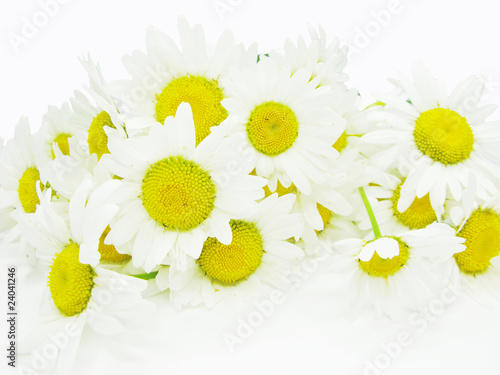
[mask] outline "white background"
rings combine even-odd
[[[238,40],[249,44],[257,41],[261,53],[282,46],[286,38],[294,39],[305,32],[307,23],[322,24],[330,37],[338,36],[342,42],[354,46],[347,72],[351,79],[348,86],[358,87],[367,105],[374,90],[389,90],[386,78],[395,76],[398,70],[408,74],[413,62],[420,60],[451,87],[470,74],[484,74],[488,83],[487,102],[498,102],[500,98],[500,26],[496,1],[418,0],[297,1],[243,0],[126,1],[68,0],[44,24],[39,1],[27,0],[17,2],[2,0],[0,7],[0,88],[1,108],[0,137],[10,139],[19,116],[28,114],[33,130],[37,129],[48,104],[60,105],[87,81],[76,57],[88,52],[99,62],[107,79],[127,78],[119,59],[134,49],[144,50],[145,28],[155,24],[177,40],[176,18],[183,13],[191,24],[199,22],[204,26],[208,40],[214,42],[223,29],[230,28]],[[160,309],[153,319],[144,320],[140,339],[101,339],[88,334],[84,338],[74,374],[136,374],[142,372],[153,374],[194,374],[202,371],[206,374],[364,374],[366,361],[373,362],[383,351],[382,345],[395,341],[401,331],[409,331],[411,344],[403,349],[381,374],[455,374],[500,374],[500,309],[487,310],[465,295],[451,305],[422,331],[407,323],[397,324],[368,317],[357,321],[352,321],[348,310],[343,307],[341,294],[334,287],[337,278],[324,271],[311,274],[302,282],[297,292],[289,293],[247,340],[230,353],[223,341],[224,332],[234,333],[239,318],[245,319],[255,308],[237,311],[196,309],[174,312],[162,296],[155,299]],[[16,50],[11,41],[13,33],[23,37],[22,30],[25,18],[41,26]],[[213,7],[219,2],[230,7],[220,16]],[[0,284],[7,278],[2,267]],[[26,310],[35,300],[22,304]],[[30,291],[19,290],[21,295],[31,295]],[[2,349],[7,339],[1,335]],[[491,118],[500,119],[498,112]]]

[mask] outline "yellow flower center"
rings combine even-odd
[[[104,130],[104,126],[107,126],[116,129],[115,125],[112,122],[108,112],[102,111],[93,119],[88,130],[88,138],[87,140],[90,154],[96,154],[99,160],[103,154],[111,153],[110,152],[107,146],[108,138]]]
[[[318,203],[317,204],[317,209],[319,213],[321,216],[323,223],[323,228],[326,228],[327,225],[330,221],[333,215],[333,212],[327,208],[322,205]],[[317,231],[317,233],[321,232],[322,231]]]
[[[36,207],[40,202],[37,194],[36,187],[37,181],[40,185],[40,187],[43,191],[44,187],[40,180],[39,170],[35,167],[30,167],[24,171],[23,176],[19,179],[18,190],[18,196],[21,204],[23,208],[26,213],[35,213]]]
[[[392,237],[397,241],[399,245],[399,255],[386,259],[380,257],[375,251],[370,261],[363,261],[359,260],[358,264],[361,270],[371,276],[377,277],[381,277],[386,279],[390,276],[394,275],[404,267],[408,260],[410,255],[408,246],[398,238]]]
[[[195,163],[180,156],[171,156],[152,165],[145,175],[142,186],[142,199],[144,207],[151,217],[160,224],[171,230],[188,231],[198,226],[209,216],[213,209],[216,195],[216,185],[212,180],[210,174]]]
[[[293,183],[287,188],[285,188],[278,180],[276,190],[273,192],[271,192],[268,186],[264,186],[265,196],[267,197],[273,194],[273,193],[277,193],[279,197],[283,196],[284,195],[294,193],[296,189],[295,185]]]
[[[56,307],[66,316],[73,316],[79,314],[85,310],[89,302],[94,284],[94,278],[96,274],[91,266],[86,264],[79,263],[79,249],[78,245],[74,243],[69,243],[56,257],[50,269],[48,284],[52,298]]]
[[[205,242],[198,262],[205,273],[210,277],[223,283],[234,283],[246,278],[254,272],[260,264],[264,253],[262,236],[255,224],[249,222],[238,220],[231,220],[230,223],[232,231],[232,242],[229,246],[221,243],[215,238],[208,238]]]
[[[198,144],[210,134],[210,127],[218,125],[225,120],[228,114],[226,110],[221,104],[222,99],[224,98],[222,90],[218,85],[217,81],[213,80],[209,80],[200,76],[188,76],[177,78],[170,81],[160,94],[156,96],[157,101],[156,106],[156,120],[163,124],[167,116],[175,116],[178,107],[180,103],[185,102],[189,103],[193,113],[196,135],[196,144]]]
[[[100,261],[116,262],[120,262],[125,261],[131,259],[131,256],[126,254],[120,254],[116,249],[114,245],[108,245],[104,243],[105,238],[110,231],[110,227],[108,225],[102,234],[99,240],[98,250],[101,255]]]
[[[286,194],[294,193],[296,189],[295,185],[293,183],[287,188],[284,187],[278,180],[277,183],[277,187],[275,191],[271,192],[268,186],[267,185],[263,187],[265,193],[265,197],[268,197],[274,193],[277,193],[279,197],[280,197]],[[251,174],[250,175],[256,176],[256,169],[249,173]]]
[[[247,135],[250,142],[255,149],[261,153],[268,156],[276,156],[288,150],[294,143],[298,135],[299,124],[295,114],[289,107],[280,103],[270,101],[256,106],[251,113],[246,125]]]
[[[489,268],[491,259],[500,254],[500,215],[491,210],[477,209],[469,218],[457,235],[465,239],[466,250],[460,253],[454,255],[456,261],[459,268],[463,273],[472,275],[484,273]]]
[[[347,133],[346,135],[345,130],[338,139],[333,145],[332,147],[336,149],[339,153],[340,152],[345,149],[346,145],[347,147],[348,142]]]
[[[69,137],[70,139],[71,135],[66,133],[62,133],[57,135],[53,142],[54,143],[56,143],[60,150],[63,155],[67,155],[68,156],[70,155],[70,151],[68,139]],[[53,159],[55,159],[55,154],[53,149],[51,150],[52,158]]]
[[[397,207],[400,197],[401,189],[406,179],[403,180],[394,191],[391,201],[393,204],[393,210],[394,214],[399,220],[402,223],[411,229],[421,229],[434,222],[437,220],[436,214],[431,205],[429,194],[427,194],[421,198],[416,197],[407,210],[403,212],[398,211]]]
[[[466,119],[454,111],[443,108],[435,108],[422,113],[417,120],[413,134],[417,148],[425,155],[436,161],[446,165],[451,164],[456,164],[467,159],[472,151],[474,143],[474,138],[472,130]]]

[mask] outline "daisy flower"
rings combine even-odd
[[[59,151],[64,155],[70,155],[71,153],[69,140],[76,135],[76,129],[73,122],[73,113],[68,103],[64,103],[60,108],[50,105],[47,112],[43,117],[41,126],[37,133],[35,147],[34,149],[40,159],[46,163],[56,158],[56,152]]]
[[[301,214],[303,225],[303,229],[301,233],[299,242],[305,250],[306,254],[314,256],[318,254],[325,248],[330,247],[334,243],[341,240],[360,236],[360,232],[356,225],[352,221],[352,214],[357,211],[353,209],[353,189],[345,187],[336,190],[336,195],[330,196],[333,197],[341,196],[340,202],[345,202],[346,206],[344,211],[336,209],[332,210],[324,203],[314,203],[315,207],[311,205],[310,197],[296,192],[297,200],[301,203],[295,203],[293,212],[297,212]]]
[[[408,208],[401,213],[398,209],[398,205],[400,198],[401,190],[406,178],[401,176],[398,170],[391,170],[392,173],[379,172],[378,175],[374,175],[371,181],[372,185],[366,188],[366,192],[371,204],[378,223],[382,232],[395,233],[402,232],[406,232],[413,229],[422,229],[437,221],[441,221],[441,217],[437,215],[432,207],[428,194],[421,198],[416,197]],[[366,230],[371,228],[371,224],[369,218],[359,210],[356,219],[361,230]]]
[[[351,239],[340,241],[335,244],[336,250],[343,254],[336,260],[337,266],[351,275],[349,290],[353,291],[350,299],[357,312],[367,304],[373,306],[378,316],[386,315],[396,320],[400,319],[404,309],[414,310],[423,305],[427,299],[434,296],[438,288],[443,286],[442,277],[439,271],[448,263],[452,262],[453,255],[464,250],[463,239],[456,237],[454,229],[445,224],[435,223],[423,229],[400,233],[394,236],[383,236],[367,241],[359,239]],[[429,267],[429,260],[436,267]]]
[[[69,199],[83,180],[92,176],[95,167],[97,163],[97,157],[94,155],[89,155],[81,145],[78,135],[78,128],[75,124],[74,119],[74,113],[67,102],[59,108],[55,106],[50,106],[43,118],[42,125],[34,137],[33,147],[33,151],[37,159],[41,161],[41,172],[49,183],[55,196]]]
[[[295,196],[295,201],[292,209],[292,213],[299,214],[301,219],[301,229],[296,231],[294,237],[296,241],[302,238],[312,245],[305,248],[316,248],[316,236],[325,229],[333,216],[344,215],[349,215],[352,210],[350,203],[344,196],[343,186],[345,181],[342,177],[331,175],[326,184],[311,184],[311,194],[307,195],[300,192],[293,183],[287,189],[278,181],[277,186],[275,191],[271,192],[268,186],[264,187],[265,196],[268,197],[276,193],[279,197],[290,195]]]
[[[126,323],[139,319],[151,308],[150,304],[142,299],[141,292],[147,285],[146,281],[112,272],[99,266],[93,256],[97,251],[99,237],[117,209],[116,205],[106,203],[120,182],[115,180],[102,185],[95,189],[92,195],[88,196],[92,186],[92,181],[86,180],[70,200],[67,210],[60,210],[50,201],[51,193],[50,189],[43,193],[39,190],[41,201],[39,208],[34,215],[24,218],[21,225],[24,235],[34,247],[41,264],[47,266],[48,280],[44,293],[42,315],[38,317],[35,327],[22,340],[24,349],[39,347],[48,336],[43,333],[52,332],[64,332],[70,324],[75,335],[67,336],[68,343],[60,349],[56,361],[56,374],[66,374],[71,372],[72,363],[76,354],[82,333],[89,327],[98,333],[107,335],[116,334],[123,330]],[[86,263],[83,259],[90,260],[92,264]]]
[[[180,270],[174,265],[161,268],[156,278],[156,283],[160,289],[169,288],[171,303],[177,308],[187,305],[195,305],[203,303],[211,307],[223,297],[234,296],[244,298],[259,291],[262,283],[282,288],[286,280],[284,276],[293,266],[293,262],[302,258],[303,252],[300,248],[287,241],[300,227],[299,215],[289,214],[295,198],[292,194],[278,198],[277,193],[259,202],[257,210],[241,219],[232,219],[230,223],[232,234],[232,243],[224,244],[213,237],[206,238],[199,260],[191,259],[186,270]]]
[[[80,131],[79,136],[85,145],[87,145],[89,154],[96,154],[98,159],[110,152],[107,146],[108,136],[105,130],[107,128],[117,129],[116,134],[123,138],[127,137],[125,126],[117,109],[117,105],[109,93],[109,89],[103,76],[99,65],[94,63],[89,55],[87,58],[80,59],[80,61],[87,72],[89,79],[89,86],[87,90],[90,95],[90,100],[86,95],[79,91],[75,91],[74,97],[70,99],[71,105],[74,111],[74,124]]]
[[[178,24],[181,48],[177,47],[174,41],[158,29],[151,26],[147,31],[146,38],[147,55],[136,50],[131,56],[125,56],[123,60],[124,65],[132,77],[130,81],[112,82],[114,95],[121,99],[127,119],[127,128],[134,130],[146,129],[157,123],[163,124],[167,116],[174,116],[180,103],[185,102],[191,104],[196,130],[196,143],[199,144],[210,132],[211,127],[219,125],[227,116],[227,111],[220,103],[227,95],[221,79],[226,76],[230,67],[240,67],[256,63],[257,57],[256,48],[253,47],[247,51],[243,46],[236,43],[231,32],[227,31],[222,34],[214,47],[206,42],[203,29],[200,25],[190,28],[184,17],[179,17]]]
[[[299,36],[295,45],[290,39],[286,40],[283,50],[269,52],[270,56],[290,64],[293,72],[311,63],[313,64],[313,70],[310,78],[315,77],[320,77],[319,84],[335,86],[338,85],[344,86],[348,78],[344,71],[347,64],[347,46],[340,46],[339,38],[335,38],[328,43],[326,33],[323,27],[319,25],[317,30],[308,24],[309,39],[309,43],[306,42],[303,36]]]
[[[454,255],[460,278],[464,287],[472,297],[479,299],[483,304],[490,304],[492,294],[497,296],[493,299],[497,301],[500,296],[500,200],[498,196],[496,198],[475,207],[472,211],[466,214],[461,220],[459,216],[452,217],[457,229],[457,237],[464,239],[466,249],[463,251]]]
[[[187,256],[197,259],[208,236],[215,237],[224,244],[231,243],[232,234],[229,220],[248,212],[263,195],[262,187],[267,181],[255,176],[249,176],[243,165],[238,162],[239,156],[226,145],[222,132],[215,130],[196,147],[195,127],[189,103],[179,105],[176,117],[167,117],[164,125],[157,124],[152,127],[148,136],[130,138],[123,141],[109,140],[111,172],[122,178],[123,185],[116,194],[121,197],[120,210],[107,238],[117,247],[133,241],[132,250],[133,264],[137,267],[143,267],[148,272],[161,263],[169,251],[180,264],[185,265]],[[241,167],[227,171],[232,162]]]
[[[37,192],[37,187],[45,189],[46,180],[43,173],[43,162],[34,155],[33,148],[33,142],[27,117],[22,117],[16,126],[15,131],[14,138],[7,142],[0,163],[0,187],[2,190],[0,201],[0,206],[6,216],[2,218],[4,239],[7,243],[18,239],[20,234],[18,225],[17,225],[19,217],[25,214],[31,214],[35,212],[40,201]]]
[[[378,95],[378,99],[385,104],[385,113],[377,118],[384,120],[382,124],[385,128],[373,131],[363,137],[363,141],[384,145],[385,149],[376,156],[377,162],[384,167],[395,166],[399,168],[405,167],[410,170],[401,189],[401,195],[398,205],[398,211],[403,212],[411,205],[415,198],[422,198],[428,194],[432,207],[438,216],[445,212],[443,207],[448,191],[456,201],[461,201],[462,188],[468,185],[469,173],[476,178],[478,185],[478,195],[486,199],[497,190],[495,186],[500,174],[497,152],[500,133],[498,122],[489,122],[485,119],[495,110],[495,105],[477,106],[484,87],[483,80],[472,76],[462,82],[448,96],[443,83],[433,78],[429,72],[420,63],[413,66],[413,81],[402,75],[394,82],[397,87],[396,92],[391,95]]]
[[[314,254],[316,249],[321,247],[317,238],[323,230],[327,228],[333,216],[344,215],[349,215],[352,211],[349,201],[344,197],[350,190],[366,183],[364,178],[366,159],[361,156],[357,147],[358,140],[356,135],[359,124],[367,122],[361,120],[360,111],[356,108],[359,104],[357,90],[346,90],[344,96],[336,92],[334,99],[334,107],[339,109],[339,113],[346,121],[348,127],[331,147],[340,153],[340,157],[330,161],[331,167],[330,173],[325,173],[325,180],[322,184],[311,182],[311,194],[303,194],[293,183],[285,188],[280,181],[273,181],[277,186],[272,190],[272,181],[265,189],[266,197],[276,192],[280,196],[287,194],[293,194],[297,197],[292,212],[301,214],[303,223],[303,231],[294,235],[297,241],[300,237],[306,241],[305,249],[308,254]],[[347,130],[351,135],[347,135]]]
[[[373,306],[378,316],[386,315],[396,320],[400,319],[404,310],[413,310],[421,306],[437,293],[438,289],[455,281],[447,275],[443,276],[443,270],[447,269],[453,262],[453,255],[464,250],[463,239],[456,237],[454,229],[446,224],[434,223],[422,229],[395,234],[390,233],[382,235],[372,208],[369,202],[363,186],[359,191],[372,225],[373,235],[369,240],[354,238],[342,240],[334,244],[335,249],[341,254],[335,260],[335,266],[350,274],[351,278],[349,289],[355,291],[351,296],[351,301],[358,312],[367,305]]]
[[[266,58],[253,66],[241,71],[233,71],[232,79],[224,82],[231,97],[224,100],[223,104],[230,114],[224,127],[234,143],[239,145],[255,162],[256,174],[270,179],[270,191],[276,190],[278,180],[286,189],[293,183],[303,194],[311,194],[311,182],[322,183],[326,180],[325,175],[331,172],[331,161],[338,156],[338,152],[332,146],[345,130],[345,122],[330,106],[332,99],[329,87],[317,87],[318,79],[310,80],[311,68],[302,68],[292,74],[290,66],[282,66],[274,59]]]

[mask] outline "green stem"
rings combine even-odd
[[[375,238],[379,238],[381,237],[381,233],[374,214],[371,206],[366,195],[365,191],[363,187],[359,187],[359,191],[366,209],[372,226],[375,237]]]
[[[130,276],[145,280],[149,280],[154,278],[157,276],[158,272],[159,271],[155,271],[155,272],[139,274],[135,275],[130,275]]]

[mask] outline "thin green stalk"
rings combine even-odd
[[[154,278],[157,276],[158,272],[159,271],[155,271],[155,272],[139,274],[135,275],[130,275],[130,276],[145,280],[149,280]]]
[[[366,209],[372,226],[375,237],[375,238],[379,238],[381,237],[381,233],[374,214],[371,206],[366,195],[365,191],[363,187],[359,187],[359,191]]]

